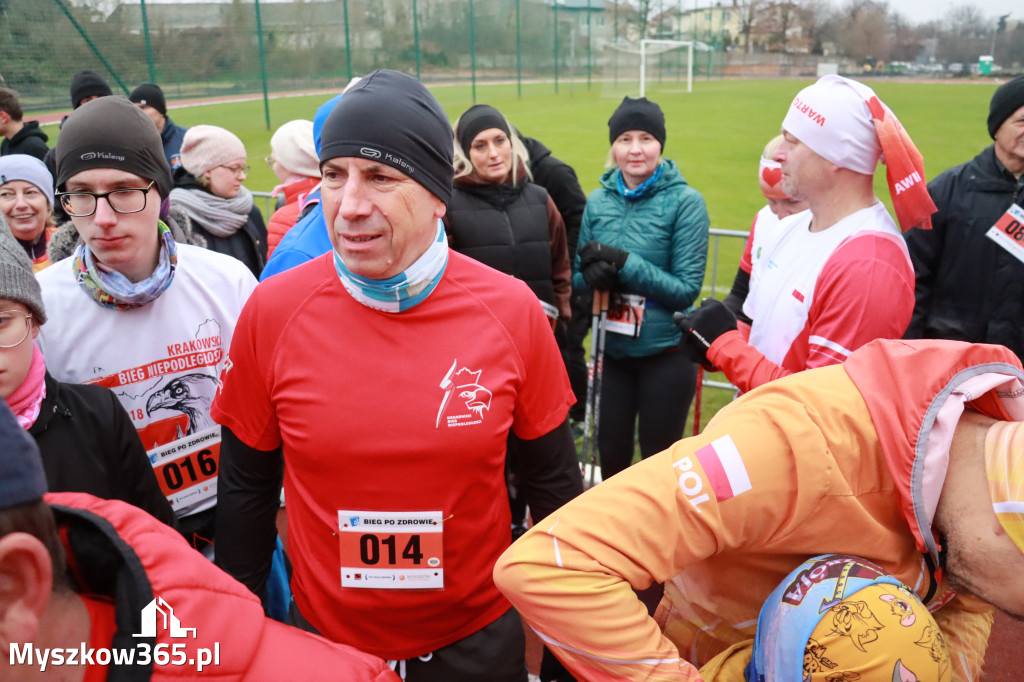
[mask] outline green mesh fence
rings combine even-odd
[[[218,3],[165,3],[99,0],[0,0],[0,84],[18,90],[27,111],[65,110],[70,107],[69,84],[74,72],[87,67],[103,75],[117,93],[149,79],[161,84],[170,100],[262,93],[265,85],[269,93],[338,88],[355,76],[383,67],[404,70],[428,82],[546,81],[554,87],[586,87],[599,80],[637,82],[639,70],[638,41],[642,26],[633,4],[622,0],[351,0],[273,2],[249,0]],[[694,78],[721,76],[723,35],[706,28],[695,37],[709,49],[694,53]],[[685,80],[688,65],[685,49],[648,57],[647,81]],[[690,40],[692,31],[677,29],[657,37]]]

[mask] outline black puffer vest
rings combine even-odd
[[[548,194],[542,187],[525,181],[514,184],[470,184],[457,181],[448,208],[446,220],[451,248],[486,265],[524,281],[540,300],[557,306],[552,278],[550,235],[547,209]]]

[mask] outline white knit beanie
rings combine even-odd
[[[224,128],[208,125],[198,125],[188,129],[184,137],[181,148],[181,158],[184,169],[194,176],[199,176],[211,169],[237,159],[248,157],[244,145],[237,136]]]
[[[291,174],[311,177],[320,177],[319,160],[314,144],[313,131],[313,122],[308,120],[292,120],[279,127],[270,140],[271,149],[275,159],[285,167]]]
[[[862,174],[873,175],[882,152],[875,126],[866,101],[875,95],[870,88],[858,82],[835,75],[826,75],[810,86],[802,90],[794,99],[781,127],[822,157],[836,165]]]

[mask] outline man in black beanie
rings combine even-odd
[[[87,102],[100,97],[113,95],[111,88],[102,76],[90,70],[81,70],[74,75],[70,87],[70,93],[72,108],[76,109]]]
[[[176,125],[167,114],[166,100],[162,89],[156,83],[141,83],[129,94],[129,100],[142,110],[153,122],[160,133],[165,156],[173,172],[182,165],[180,150],[187,128]]]
[[[970,161],[945,171],[927,186],[938,211],[932,218],[933,230],[910,230],[905,235],[916,273],[916,306],[905,338],[943,338],[1005,345],[1024,358],[1024,266],[1024,252],[1018,231],[1024,222],[1024,75],[1000,85],[992,96],[986,125],[994,143]]]
[[[391,660],[403,680],[526,682],[523,624],[492,583],[493,564],[510,540],[510,517],[504,482],[505,446],[510,428],[523,440],[526,496],[535,522],[583,490],[566,415],[574,398],[545,315],[527,285],[449,250],[441,220],[453,188],[453,133],[443,109],[418,79],[383,69],[361,79],[335,106],[321,131],[322,208],[333,251],[264,281],[249,300],[238,325],[213,412],[223,431],[217,517],[217,563],[262,597],[271,557],[282,472],[288,508],[294,596],[289,619],[296,625]]]

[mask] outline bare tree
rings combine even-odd
[[[737,8],[740,13],[740,32],[743,37],[744,45],[744,51],[749,54],[751,51],[751,34],[757,24],[759,13],[762,6],[765,0],[742,0],[737,4]]]

